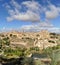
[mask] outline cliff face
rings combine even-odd
[[[42,48],[46,48],[50,46],[53,47],[51,46],[56,46],[58,43],[60,38],[59,34],[53,33],[51,33],[45,30],[43,30],[39,32],[23,32],[13,31],[5,33],[0,34],[0,38],[3,37],[1,35],[4,35],[4,37],[8,36],[10,40],[10,45],[15,46],[20,46],[18,45],[22,46],[20,45],[27,47],[33,46],[37,46],[42,49]],[[57,41],[58,41],[58,42],[57,43]]]

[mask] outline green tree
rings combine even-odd
[[[0,49],[2,49],[2,40],[0,38]]]
[[[9,46],[10,42],[9,37],[6,37],[2,39],[4,44]]]
[[[60,49],[56,50],[53,51],[51,60],[51,62],[52,60],[51,65],[57,65],[57,61],[58,63],[60,60]]]

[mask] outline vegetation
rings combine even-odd
[[[51,65],[57,65],[58,63],[59,60],[60,62],[60,45],[56,45],[58,46],[51,47],[44,49],[44,53],[47,54],[48,57],[51,58]]]
[[[49,40],[47,41],[50,43],[55,43],[55,41]]]
[[[32,56],[28,56],[35,53],[41,54],[43,56],[43,54],[47,56],[46,58],[48,58],[52,60],[48,62],[49,65],[60,65],[60,62],[59,62],[60,61],[60,45],[59,44],[57,46],[53,46],[53,47],[48,47],[41,50],[38,46],[33,46],[34,45],[33,43],[34,43],[35,39],[37,40],[39,36],[40,37],[40,35],[39,34],[36,34],[36,38],[27,37],[25,34],[21,37],[21,39],[18,38],[16,35],[11,34],[9,36],[7,35],[8,36],[0,35],[2,38],[0,38],[0,57],[4,58],[4,59],[13,59],[13,60],[18,58],[23,58],[23,59],[19,59],[19,61],[15,61],[15,62],[18,62],[19,64],[16,64],[16,65],[47,65],[44,61],[41,61],[41,59],[37,58],[37,59],[34,59]],[[27,45],[28,47],[25,47],[25,46],[23,47],[23,46],[22,47],[19,47],[17,46],[15,47],[15,46],[12,46],[10,44],[11,43],[11,40],[18,42],[17,41],[19,42],[20,40],[22,40],[22,41],[27,42]],[[54,37],[55,38],[54,40],[50,40],[48,39],[48,42],[50,42],[50,43],[55,43],[55,39],[57,39],[57,37],[58,35],[55,34],[55,33],[51,33],[50,35],[52,36],[50,38]],[[57,43],[60,43],[59,41],[60,41],[60,39],[59,39],[56,41]],[[42,38],[39,39],[39,40],[42,40]],[[0,60],[2,59],[0,58]],[[47,38],[44,38],[47,39]],[[14,65],[14,64],[11,64]],[[13,59],[13,58],[15,58]],[[43,39],[44,40],[44,39]],[[42,41],[43,42],[43,41]],[[8,61],[7,62],[8,62]],[[8,65],[8,64],[7,65]]]
[[[38,34],[35,36],[39,37],[41,35]]]

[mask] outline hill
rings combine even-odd
[[[39,32],[23,32],[13,31],[2,33],[0,33],[0,40],[2,38],[3,39],[5,37],[9,37],[10,43],[11,46],[16,47],[16,46],[21,47],[21,46],[29,48],[30,47],[39,47],[41,49],[49,47],[52,47],[57,45],[60,44],[60,34],[52,33],[51,33],[46,30],[43,30]]]

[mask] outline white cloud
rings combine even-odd
[[[39,3],[37,1],[23,1],[23,2],[19,3],[14,0],[11,0],[10,5],[7,4],[5,5],[7,9],[10,16],[7,17],[7,19],[8,21],[13,21],[13,20],[31,21],[31,22],[37,22],[37,21],[41,21],[42,19],[41,19],[41,16],[43,14],[45,15],[45,17],[44,16],[45,20],[47,19],[53,19],[57,17],[60,16],[60,7],[56,6],[54,4],[51,4],[49,1],[48,6],[47,5],[46,6],[43,6]],[[23,11],[25,9],[26,11]],[[24,8],[23,7],[24,7]],[[22,11],[22,12],[21,12]]]
[[[52,27],[54,28],[50,28],[49,31],[51,32],[60,33],[60,28],[56,27]]]
[[[35,26],[32,25],[25,25],[21,26],[20,30],[21,29],[26,30],[24,29],[29,30],[31,29]]]
[[[31,22],[35,21],[33,22],[37,21],[36,22],[40,20],[39,15],[34,13],[30,11],[28,11],[25,13],[21,13],[14,15],[12,14],[15,13],[11,10],[9,13],[11,14],[9,15],[13,15],[11,17],[7,17],[7,20],[10,21],[14,20],[14,19],[18,20],[29,21],[33,21]]]
[[[37,13],[40,13],[41,9],[40,11],[41,7],[41,6],[38,2],[32,1],[28,1],[21,3],[26,6],[28,9]]]
[[[50,4],[48,8],[50,9],[45,12],[47,20],[48,19],[53,19],[59,16],[60,14],[60,7],[58,7],[52,4]]]
[[[35,32],[39,31],[40,32],[42,30],[47,30],[51,32],[60,33],[60,28],[55,27],[52,25],[50,24],[49,26],[49,23],[45,22],[44,23],[39,24],[41,23],[37,24],[33,25],[35,24],[32,25],[22,25],[20,28],[21,31],[26,31],[24,32],[28,31],[27,32],[33,31]],[[44,26],[41,25],[43,24]]]
[[[56,6],[53,4],[49,3],[47,7],[47,5],[45,6],[43,6],[39,3],[35,1],[25,1],[19,4],[19,3],[14,0],[11,0],[10,5],[6,4],[6,8],[7,8],[9,16],[7,18],[8,21],[18,20],[22,21],[20,20],[25,21],[38,22],[40,23],[36,25],[25,25],[20,28],[22,29],[29,30],[33,30],[33,29],[37,31],[41,30],[42,29],[46,29],[53,30],[53,28],[55,32],[55,27],[53,27],[53,25],[48,22],[42,22],[40,22],[42,20],[43,18],[41,20],[41,16],[42,14],[46,16],[42,16],[44,17],[44,20],[44,21],[47,20],[53,19],[59,16],[60,16],[60,7]],[[58,30],[60,30],[59,28],[56,28],[56,32]],[[26,9],[24,12],[24,7]],[[21,11],[22,11],[22,12],[21,13]]]
[[[18,4],[15,0],[11,0],[11,2],[10,2],[12,5],[13,6],[17,9],[20,9],[21,8],[20,4]]]
[[[4,27],[1,29],[5,30],[7,28]]]
[[[11,3],[14,9],[11,9],[11,5],[10,8],[9,7],[8,12],[10,16],[8,17],[7,18],[8,21],[18,20],[27,21],[35,22],[40,21],[40,4],[34,1],[27,1],[23,2],[20,4],[19,5],[16,1],[12,0]],[[27,8],[26,12],[21,12],[21,11],[23,5],[26,9]],[[8,7],[8,6],[7,5],[7,7]]]
[[[20,26],[22,27],[20,29],[22,30],[29,31],[33,30],[31,31],[39,31],[43,29],[53,28],[53,25],[48,22],[41,22],[37,24],[27,25]]]

